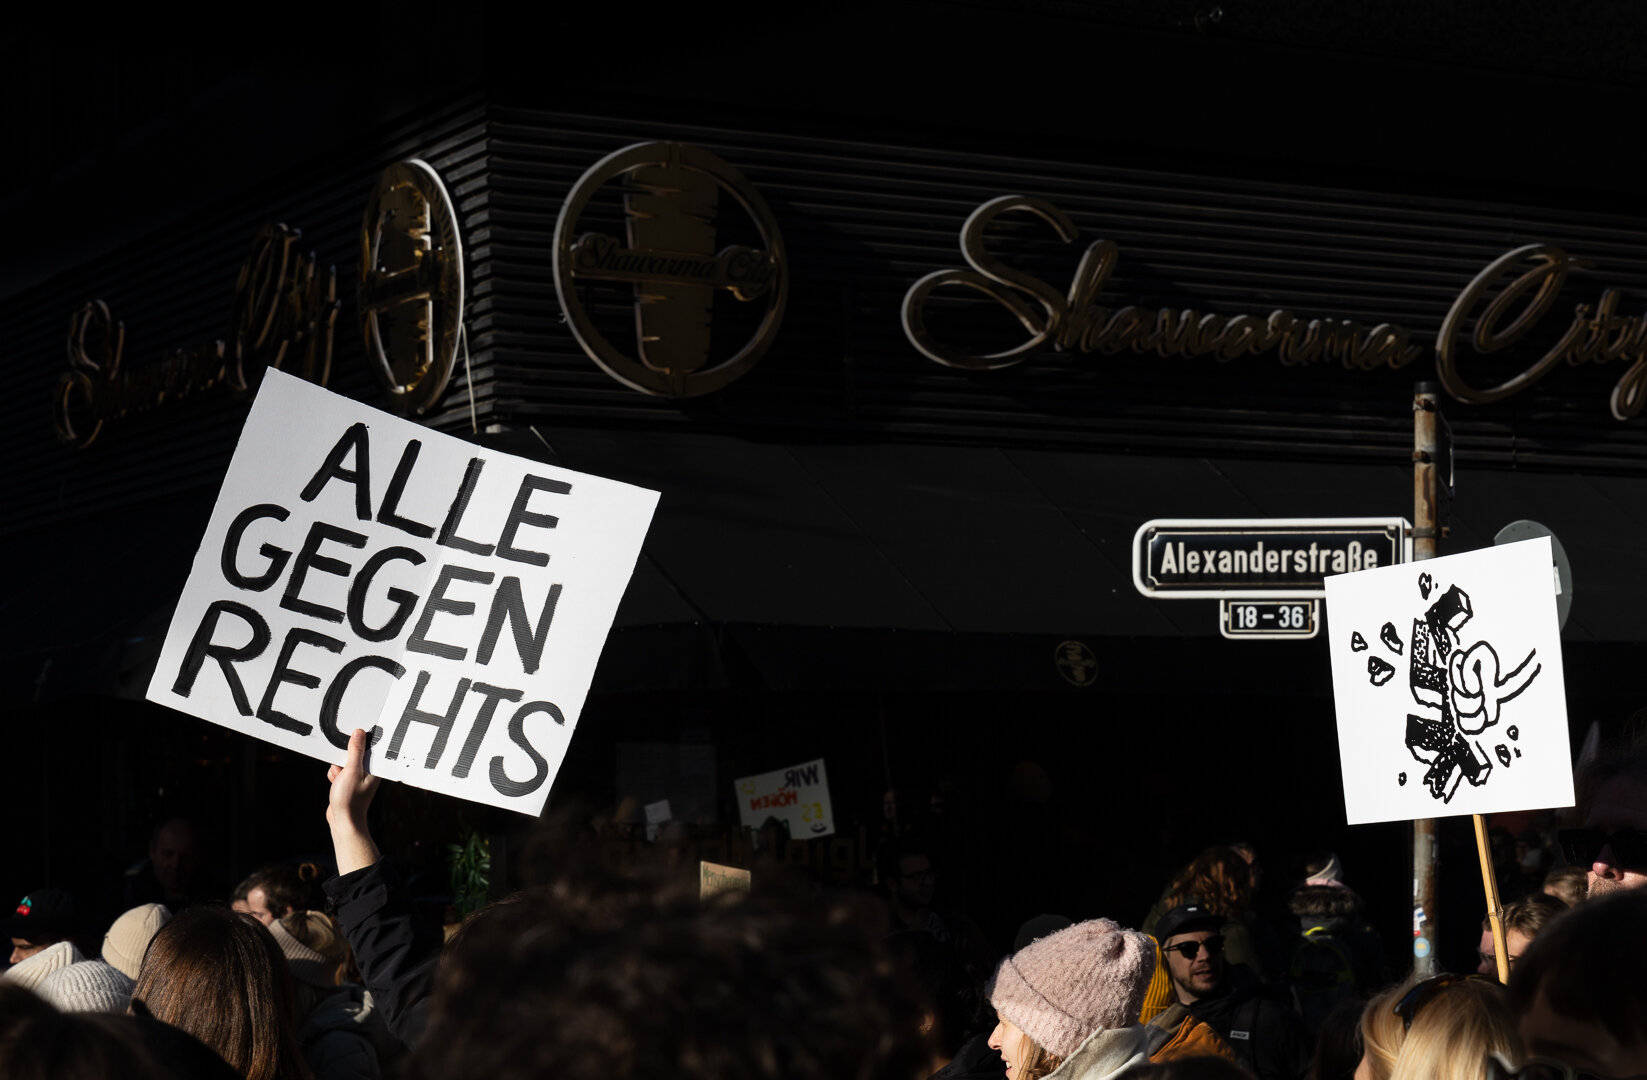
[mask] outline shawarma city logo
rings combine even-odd
[[[721,158],[702,148],[675,142],[646,142],[625,147],[600,160],[581,177],[565,200],[555,228],[554,281],[568,325],[584,351],[615,379],[634,389],[663,397],[690,397],[720,390],[750,370],[770,346],[780,325],[788,292],[784,247],[774,216],[757,190]],[[633,286],[634,348],[621,349],[598,327],[591,310],[603,300],[592,283],[627,283]],[[764,311],[749,338],[735,349],[712,349],[715,299],[722,289],[739,302],[764,303]],[[598,192],[613,182],[622,186],[625,239],[600,231],[579,232],[581,222]],[[725,203],[734,202],[752,222],[761,247],[737,243],[717,248],[717,220]]]

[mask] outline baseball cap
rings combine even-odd
[[[1157,941],[1164,943],[1175,934],[1204,929],[1216,930],[1226,923],[1225,917],[1215,914],[1198,904],[1188,904],[1175,907],[1163,914],[1156,924],[1154,934]]]
[[[31,892],[24,896],[0,929],[0,937],[21,939],[34,943],[67,939],[76,928],[77,916],[77,905],[72,895],[62,889],[42,888]]]

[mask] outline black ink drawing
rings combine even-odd
[[[1405,744],[1414,759],[1429,766],[1422,778],[1433,798],[1449,803],[1463,779],[1478,787],[1486,783],[1493,769],[1492,756],[1506,769],[1522,752],[1498,742],[1489,754],[1480,737],[1499,723],[1502,707],[1526,691],[1543,669],[1533,650],[1506,674],[1494,646],[1485,639],[1465,644],[1465,627],[1475,615],[1469,595],[1456,584],[1447,588],[1412,625],[1408,687],[1419,709],[1406,715]],[[1377,655],[1368,657],[1367,669],[1372,686],[1388,684],[1396,669]],[[1378,638],[1393,655],[1400,656],[1404,646],[1392,622],[1385,622]],[[1417,578],[1420,596],[1427,601],[1437,586],[1427,572]],[[1357,632],[1350,642],[1353,651],[1368,649],[1367,641]],[[1503,733],[1513,742],[1519,740],[1519,727],[1508,724]],[[1408,775],[1402,771],[1396,782],[1404,787]]]

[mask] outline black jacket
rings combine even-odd
[[[324,884],[330,907],[355,954],[365,984],[377,1008],[381,1009],[392,1033],[408,1046],[416,1045],[426,1026],[432,977],[442,946],[435,928],[423,926],[407,904],[398,874],[382,859],[375,864],[329,880]]]
[[[1301,1019],[1287,1004],[1264,995],[1260,987],[1232,978],[1233,984],[1218,996],[1203,999],[1190,1005],[1189,1011],[1216,1031],[1235,1052],[1241,1064],[1261,1080],[1302,1080],[1308,1072],[1312,1056],[1312,1047]]]

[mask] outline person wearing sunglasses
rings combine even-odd
[[[1506,995],[1530,1059],[1519,1073],[1528,1080],[1624,1080],[1647,1077],[1647,890],[1615,890],[1555,918],[1527,949],[1513,971]]]
[[[1229,1046],[1238,1062],[1260,1080],[1299,1080],[1307,1074],[1312,1051],[1302,1021],[1285,1002],[1266,996],[1254,977],[1226,963],[1223,934],[1225,919],[1194,903],[1170,908],[1154,926],[1177,1003],[1151,1021],[1152,1027],[1176,1028],[1187,1015],[1206,1024]]]
[[[1559,830],[1557,838],[1569,864],[1588,868],[1588,892],[1591,898],[1647,885],[1647,739],[1636,745],[1597,760],[1581,775],[1579,786],[1583,828]]]

